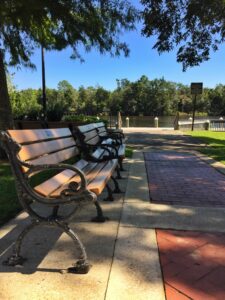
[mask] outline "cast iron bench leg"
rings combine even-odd
[[[29,232],[31,230],[35,227],[41,224],[40,223],[39,221],[32,221],[32,223],[30,224],[21,232],[16,241],[13,250],[13,254],[5,261],[2,263],[5,265],[11,266],[22,265],[23,263],[26,259],[21,256],[20,257],[20,253],[22,242],[24,238]]]
[[[112,190],[108,184],[107,182],[106,186],[108,194],[108,196],[103,200],[106,201],[114,201]]]
[[[74,266],[67,269],[69,273],[81,274],[85,274],[89,272],[91,266],[88,262],[87,259],[87,255],[84,247],[82,243],[76,233],[69,227],[67,223],[62,222],[58,221],[55,221],[55,224],[63,230],[74,242],[74,243],[76,247],[77,245],[80,252],[79,258],[77,261],[74,265]]]
[[[115,187],[114,191],[112,192],[115,193],[123,193],[120,188],[118,183],[115,177],[113,176],[111,176],[112,181],[113,180]]]
[[[97,216],[91,219],[92,222],[102,223],[109,219],[109,218],[104,216],[103,213],[102,209],[100,205],[97,200],[96,198],[94,201],[94,204],[96,208],[97,212]]]
[[[126,171],[123,167],[123,165],[122,160],[123,162],[122,158],[119,158],[118,163],[119,161],[120,171]]]

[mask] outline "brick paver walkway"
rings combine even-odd
[[[193,154],[174,152],[176,151],[165,151],[163,152],[153,152],[145,153],[145,160],[148,177],[151,201],[157,203],[198,206],[225,206],[225,176]]]
[[[202,300],[225,300],[225,233],[208,233],[188,231],[162,230],[157,230],[157,239],[160,255],[160,259],[164,281],[167,300],[183,300],[187,299]]]

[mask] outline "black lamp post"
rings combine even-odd
[[[111,110],[105,107],[103,110],[103,113],[107,114],[108,117],[109,115],[109,126],[111,129]]]
[[[47,115],[47,107],[46,102],[47,104],[46,96],[46,92],[45,75],[45,68],[44,53],[44,49],[42,45],[41,48],[41,53],[42,69],[42,97],[43,113],[43,117],[44,121],[46,121]]]

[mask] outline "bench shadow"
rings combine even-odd
[[[38,270],[38,266],[43,260],[49,252],[53,248],[55,244],[62,234],[62,231],[57,228],[50,228],[46,226],[39,226],[30,231],[24,239],[22,243],[21,254],[26,260],[22,266],[15,266],[15,267],[4,265],[4,262],[12,255],[14,243],[17,237],[26,225],[30,224],[30,218],[28,217],[23,221],[23,225],[20,224],[11,230],[1,239],[0,256],[0,272],[18,272],[26,274],[31,274]],[[57,269],[53,270],[49,269],[49,272],[58,272],[61,271]]]
[[[14,243],[20,233],[31,221],[30,217],[23,218],[18,215],[18,219],[14,219],[4,226],[3,232],[8,231],[1,239],[0,248],[0,273],[9,273],[18,272],[22,274],[31,274],[37,272],[63,273],[77,261],[79,254],[78,250],[72,239],[71,239],[66,234],[62,240],[61,237],[64,232],[60,229],[56,227],[40,226],[35,227],[27,234],[22,243],[21,256],[26,259],[23,264],[23,266],[15,266],[15,267],[3,265],[4,260],[5,261],[12,255]],[[85,237],[90,235],[88,228],[95,226],[100,228],[103,226],[108,226],[107,223],[92,223],[91,220],[96,214],[96,210],[94,205],[89,205],[80,209],[74,216],[69,224],[70,228],[78,235],[86,250],[89,258],[89,249],[92,249],[91,254],[97,258],[101,256],[99,252],[99,243],[95,255],[93,252],[93,241],[99,238],[94,235],[89,238]],[[100,202],[104,207],[105,215],[109,217],[110,221],[114,222],[119,220],[120,212],[122,204],[120,197],[115,195],[115,202]],[[58,264],[54,259],[54,254],[61,257],[64,261],[64,251],[67,263],[66,269],[62,263]],[[49,257],[48,256],[50,252],[50,262],[51,267],[45,267],[46,263],[48,264]],[[100,241],[104,244],[111,243],[106,237],[106,241]],[[101,198],[104,198],[106,193],[104,192]],[[42,267],[42,262],[47,259],[44,263],[44,267]],[[109,240],[113,239],[109,234]],[[113,251],[113,245],[111,251]]]

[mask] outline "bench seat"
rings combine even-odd
[[[84,160],[80,160],[79,162],[74,164],[74,166],[79,168],[85,175],[87,182],[87,189],[93,192],[97,195],[101,194],[107,183],[114,172],[116,168],[117,164],[117,160],[115,159],[108,162],[95,163],[91,163]],[[45,196],[52,197],[59,197],[61,192],[69,187],[69,184],[72,182],[80,183],[80,177],[75,174],[72,170],[65,170],[35,187],[35,190],[39,193]]]

